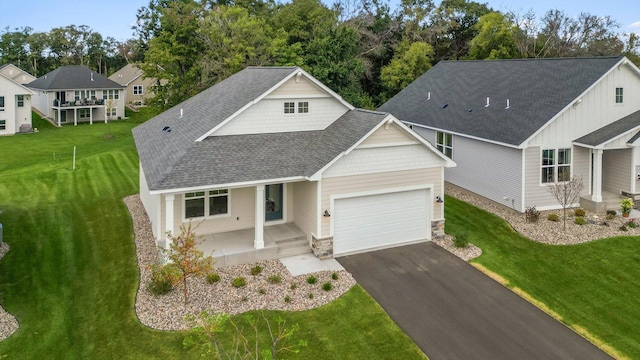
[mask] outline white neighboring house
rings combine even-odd
[[[58,68],[26,85],[35,92],[32,103],[34,107],[51,119],[59,126],[70,123],[87,122],[114,120],[125,118],[125,104],[123,86],[84,66],[76,65],[71,65]]]
[[[19,82],[22,78],[19,74],[23,74],[25,79],[29,80],[29,74],[21,70],[13,65],[9,64],[0,68],[0,136],[5,135],[12,135],[16,133],[24,133],[33,132],[32,125],[31,98],[34,94],[34,92]]]
[[[444,168],[456,165],[396,118],[387,113],[356,109],[299,67],[250,67],[132,129],[140,160],[140,196],[150,220],[157,243],[167,246],[166,232],[176,233],[181,225],[191,222],[198,225],[198,234],[228,239],[233,250],[246,249],[250,255],[241,260],[228,258],[217,263],[227,265],[283,256],[282,248],[267,236],[269,229],[285,226],[302,236],[303,250],[324,258],[425,241],[444,235]],[[225,250],[216,248],[216,255]]]
[[[379,108],[403,121],[457,163],[457,167],[446,171],[445,179],[449,182],[522,212],[530,205],[540,209],[556,209],[561,206],[547,190],[549,186],[580,176],[585,184],[579,206],[600,212],[618,208],[620,195],[640,199],[640,69],[624,57],[595,57],[589,58],[535,59],[470,61],[441,61]]]
[[[23,70],[16,66],[12,64],[6,64],[1,66],[0,67],[0,74],[4,75],[12,80],[17,83],[23,85],[27,84],[36,79],[36,77]]]

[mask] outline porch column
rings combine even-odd
[[[92,117],[93,112],[93,108],[89,108],[90,112],[89,110],[90,116],[90,125],[94,124],[93,123],[93,115]]]
[[[58,117],[58,127],[62,126],[61,125],[61,112],[60,108],[57,109]]]
[[[603,149],[592,149],[593,159],[593,179],[592,200],[595,202],[602,202],[602,161]]]
[[[264,248],[264,230],[265,208],[265,185],[256,185],[255,208],[255,232],[254,249],[260,249]]]
[[[174,194],[165,195],[165,248],[168,249],[170,248],[170,239],[167,233],[174,235]]]
[[[77,126],[77,118],[78,120],[77,108],[74,108],[74,126]]]

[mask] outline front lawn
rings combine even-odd
[[[121,198],[138,192],[138,159],[130,132],[139,120],[112,122],[109,130],[104,123],[56,128],[34,115],[34,125],[40,133],[0,138],[0,180],[0,222],[4,224],[4,239],[12,248],[0,262],[0,303],[20,321],[20,330],[0,343],[0,359],[153,359],[200,358],[197,352],[184,350],[181,342],[188,332],[169,332],[152,330],[139,324],[133,309],[138,282],[138,276],[131,219]],[[425,357],[416,346],[360,287],[356,286],[340,299],[324,307],[307,312],[285,313],[267,312],[268,317],[283,316],[289,324],[299,323],[301,328],[296,336],[307,341],[309,345],[299,354],[299,358],[345,359],[376,358],[420,359]],[[73,146],[76,146],[76,169],[73,170]],[[114,137],[103,136],[109,131]]]
[[[449,234],[468,232],[470,241],[482,249],[483,255],[472,262],[498,274],[506,280],[510,288],[523,291],[557,314],[561,320],[611,353],[611,348],[618,352],[611,354],[617,357],[640,358],[640,302],[640,237],[617,237],[578,245],[562,246],[546,245],[531,241],[519,235],[501,218],[451,197],[447,197],[445,214],[447,219],[446,228]]]

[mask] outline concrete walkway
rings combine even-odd
[[[334,259],[321,260],[311,253],[307,254],[293,256],[279,259],[282,263],[293,276],[308,274],[323,271],[341,271],[345,269],[339,262]]]
[[[465,262],[459,259],[432,242],[418,244],[338,258],[338,260],[384,309],[390,316],[416,343],[431,360],[514,359],[522,360],[555,359],[611,359],[608,355],[565,326]]]

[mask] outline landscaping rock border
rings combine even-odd
[[[0,341],[4,340],[14,333],[19,328],[19,324],[17,320],[14,316],[9,313],[0,305]],[[8,252],[10,248],[7,243],[2,242],[0,245],[0,261],[4,256]]]
[[[279,260],[262,261],[252,264],[234,266],[215,269],[222,279],[218,283],[210,284],[203,278],[193,278],[188,280],[189,302],[185,305],[183,301],[183,293],[181,289],[174,289],[165,295],[153,296],[146,288],[151,276],[150,265],[160,262],[160,254],[154,240],[148,218],[138,195],[134,195],[123,199],[129,209],[133,221],[138,264],[140,271],[140,285],[136,297],[135,308],[137,316],[144,325],[161,330],[183,330],[189,328],[184,319],[187,314],[197,314],[205,310],[233,314],[259,309],[297,311],[315,308],[331,302],[343,294],[356,284],[351,274],[345,271],[336,272],[338,280],[331,279],[333,272],[327,271],[313,273],[317,280],[316,284],[308,284],[306,280],[310,274],[293,277]],[[231,285],[233,279],[239,276],[246,278],[247,285],[241,288],[236,288]],[[250,274],[250,268],[256,265],[263,266],[263,271],[258,275],[254,276]],[[280,283],[269,283],[269,277],[278,274],[281,279]],[[330,291],[323,290],[322,285],[328,281],[333,285]],[[290,302],[284,302],[287,295]]]

